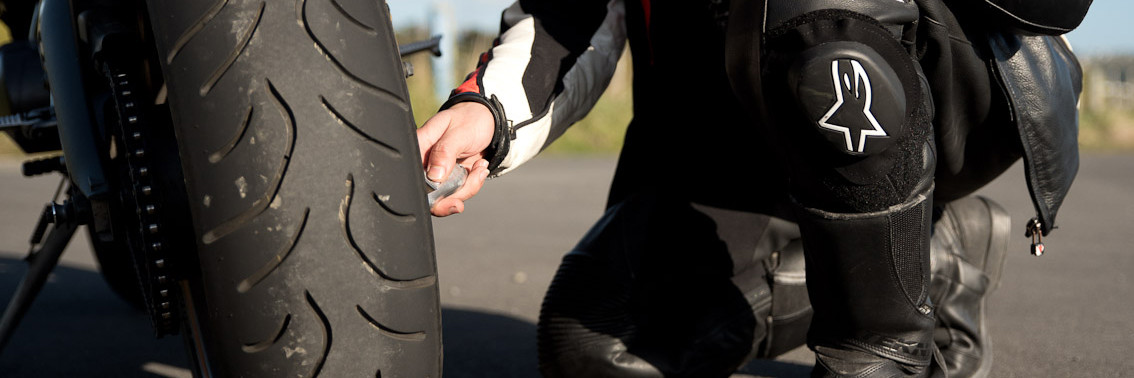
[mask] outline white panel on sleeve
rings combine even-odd
[[[505,11],[504,16],[505,23],[513,25],[500,35],[500,44],[492,48],[492,58],[484,68],[482,93],[487,97],[497,96],[509,120],[527,120],[533,117],[523,82],[523,78],[527,67],[531,60],[531,53],[536,34],[534,18],[529,14],[524,14],[518,2]]]
[[[509,153],[498,168],[496,175],[501,175],[525,163],[562,134],[570,126],[585,116],[593,107],[609,84],[625,45],[626,33],[624,22],[624,6],[621,0],[611,0],[608,4],[607,15],[602,24],[590,41],[590,47],[581,55],[563,78],[563,91],[553,98],[547,110],[541,117],[517,129],[516,139],[512,140]],[[510,106],[505,102],[506,113],[509,119],[517,124],[534,116],[525,99],[522,108],[517,105],[516,109],[525,109],[527,112],[520,116],[513,115]],[[522,92],[522,84],[518,86]]]

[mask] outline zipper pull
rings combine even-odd
[[[1037,217],[1032,219],[1027,223],[1025,237],[1032,237],[1032,243],[1030,249],[1031,254],[1035,256],[1042,256],[1045,251],[1044,245],[1042,241],[1043,237],[1042,228],[1042,222]]]

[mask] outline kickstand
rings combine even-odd
[[[48,204],[38,223],[32,238],[32,250],[28,257],[29,269],[17,288],[0,319],[0,354],[43,286],[52,270],[58,263],[59,259],[80,223],[78,216],[74,216],[72,200],[68,200],[62,206],[54,203]],[[49,223],[53,225],[49,233],[43,237]],[[38,243],[40,248],[35,249]]]

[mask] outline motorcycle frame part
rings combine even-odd
[[[443,56],[440,47],[440,43],[442,36],[438,35],[426,40],[418,41],[405,44],[399,46],[399,55],[403,58],[422,52],[429,52],[432,56],[437,57]],[[413,77],[414,73],[414,66],[408,61],[402,61],[405,78]]]
[[[27,112],[11,114],[6,116],[0,116],[0,132],[6,133],[16,143],[18,147],[26,153],[33,153],[57,151],[61,148],[57,128],[57,120],[54,113],[54,108],[46,107]]]
[[[55,151],[61,148],[56,128],[56,118],[51,103],[50,93],[46,85],[45,74],[36,45],[32,41],[17,40],[0,47],[0,116],[0,131],[5,133],[26,153]]]
[[[435,57],[439,57],[443,54],[440,48],[440,42],[443,36],[437,35],[430,38],[431,39],[408,43],[400,46],[399,47],[399,54],[402,58],[418,53],[427,51]]]
[[[2,81],[4,90],[0,95],[0,109],[5,115],[12,114],[28,113],[50,104],[50,94],[47,90],[44,80],[44,73],[35,44],[30,41],[20,40],[10,42],[0,47],[0,51],[6,59],[4,60]]]
[[[89,60],[81,58],[74,8],[69,0],[42,0],[38,8],[35,33],[50,88],[58,122],[58,131],[70,178],[81,194],[93,201],[105,200],[106,196],[111,195],[111,186],[107,179],[102,151],[107,150],[102,144],[99,130],[92,118],[93,112],[88,102],[88,94],[82,63]]]
[[[44,285],[48,277],[58,262],[64,250],[72,238],[76,230],[83,222],[84,215],[82,211],[84,198],[72,192],[72,196],[61,205],[53,202],[47,205],[36,227],[37,233],[32,239],[32,249],[27,259],[29,266],[28,270],[9,302],[0,321],[0,355]],[[45,231],[48,224],[53,225],[44,239],[41,230]],[[40,248],[35,248],[38,243]]]

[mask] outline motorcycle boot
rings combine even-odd
[[[932,278],[930,297],[937,307],[937,322],[934,339],[943,356],[943,362],[951,377],[988,377],[992,359],[989,339],[985,322],[985,299],[998,285],[1008,245],[1010,230],[1010,216],[1000,205],[986,198],[973,196],[951,202],[940,209],[931,243],[931,260]]]
[[[813,377],[924,377],[930,374],[934,351],[934,310],[929,301],[929,241],[932,200],[922,193],[905,203],[878,212],[858,214],[841,214],[803,208],[800,224],[807,263],[807,285],[814,313],[807,343],[817,355]]]

